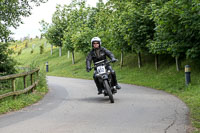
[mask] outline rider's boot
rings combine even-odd
[[[101,83],[97,83],[96,86],[97,86],[98,94],[98,95],[102,94],[102,90],[103,90],[101,85],[99,84]]]
[[[99,84],[97,85],[98,95],[102,94],[102,89],[100,85]]]
[[[98,86],[97,84],[98,94],[98,95],[102,94],[102,89],[99,84]]]
[[[102,91],[98,91],[98,95],[102,94]]]
[[[117,90],[118,88],[118,90],[121,89],[121,86],[118,84],[115,72],[113,71],[112,73],[113,83]]]
[[[118,90],[122,88],[121,87],[118,83],[116,86],[116,90],[117,88]]]
[[[112,91],[113,93],[117,93],[117,91],[116,86],[114,86]]]
[[[101,84],[100,84],[98,79],[95,75],[95,73],[93,77],[93,78],[95,82],[98,92],[97,94],[99,95],[102,94],[102,89]]]

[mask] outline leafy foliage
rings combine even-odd
[[[110,0],[105,4],[100,0],[98,2],[96,7],[86,7],[85,1],[78,2],[77,0],[73,0],[71,4],[63,6],[64,7],[59,6],[53,17],[53,22],[47,29],[47,33],[50,37],[46,37],[49,41],[55,39],[55,41],[61,40],[63,41],[55,44],[63,44],[68,50],[72,51],[76,50],[85,53],[89,52],[91,38],[95,36],[102,38],[103,46],[107,47],[113,50],[129,52],[135,51],[137,53],[144,52],[156,54],[169,54],[174,57],[178,57],[180,56],[194,59],[200,57],[200,31],[199,33],[200,25],[200,16],[199,12],[200,8],[198,0],[194,0],[190,1],[186,0],[179,1],[173,0],[133,0],[129,1],[129,0],[120,1]]]
[[[16,62],[8,55],[12,53],[12,51],[8,49],[7,50],[8,44],[9,43],[0,43],[0,52],[1,50],[0,55],[0,75],[5,75],[15,73],[16,71],[14,67],[16,63]]]
[[[185,0],[181,1],[168,1],[161,5],[160,4],[160,3],[156,1],[152,2],[152,17],[156,25],[155,32],[156,30],[155,37],[149,46],[150,52],[158,54],[166,53],[170,54],[174,57],[176,56],[185,55],[186,54],[188,58],[194,58],[199,56],[199,40],[200,40],[199,36],[200,32],[199,33],[200,26],[199,3],[198,1],[190,1]]]
[[[5,0],[1,0],[0,3],[0,35],[0,39],[1,41],[5,41],[10,39],[9,36],[11,33],[9,27],[12,27],[17,28],[22,23],[22,17],[28,17],[31,13],[32,6],[31,5],[35,4],[37,7],[42,1],[42,3],[48,1],[46,0],[29,0],[31,1],[25,0],[15,0],[9,1]]]
[[[65,30],[63,42],[64,42],[66,48],[71,51],[78,50],[83,52],[87,52],[88,50],[88,44],[91,33],[91,30],[87,27],[88,17],[88,13],[90,9],[91,8],[87,8],[85,4],[86,4],[85,1],[80,2],[74,1],[68,6],[67,7],[67,12],[65,12],[66,18],[67,27]],[[65,11],[64,9],[63,11]]]
[[[6,74],[10,74],[15,72],[15,70],[14,65],[16,64],[14,60],[8,55],[11,54],[11,51],[7,49],[8,45],[8,43],[6,43],[13,39],[11,39],[10,36],[12,33],[10,30],[11,27],[16,28],[22,23],[22,17],[27,17],[31,14],[31,10],[34,3],[37,7],[40,3],[46,2],[48,0],[29,0],[31,1],[25,0],[10,0],[12,1],[5,0],[1,0],[0,3],[0,72]]]

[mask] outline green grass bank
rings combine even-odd
[[[142,60],[143,64],[142,68],[139,69],[137,66],[137,58],[135,54],[129,54],[131,53],[125,55],[124,60],[124,65],[122,69],[120,67],[119,62],[112,65],[117,75],[118,81],[121,83],[133,84],[143,86],[154,88],[159,90],[163,90],[176,96],[186,103],[190,110],[191,123],[194,128],[193,132],[197,133],[200,132],[200,74],[200,70],[198,65],[193,62],[185,61],[181,62],[181,69],[178,73],[176,70],[175,62],[172,58],[166,57],[160,57],[160,65],[158,71],[155,70],[154,61],[154,57],[149,55],[144,55]],[[28,47],[23,49],[19,56],[16,51],[14,58],[19,62],[18,66],[29,66],[33,64],[38,65],[43,70],[45,70],[45,64],[48,60],[49,67],[49,71],[47,75],[66,77],[79,78],[88,79],[92,79],[93,72],[87,73],[85,67],[85,55],[79,53],[75,53],[75,63],[76,64],[72,65],[71,54],[69,58],[66,50],[61,51],[63,56],[59,57],[58,48],[53,48],[53,55],[51,55],[50,44],[43,45],[45,42],[45,40],[34,39],[28,43]],[[184,66],[187,64],[191,65],[192,70],[191,75],[191,83],[187,88],[185,85],[185,79]],[[40,55],[40,47],[38,47],[42,45],[44,46],[44,52]],[[115,53],[116,56],[119,60],[119,54]]]
[[[40,81],[36,88],[35,88],[33,92],[22,94],[15,97],[15,99],[11,96],[0,100],[0,115],[3,114],[10,112],[19,110],[23,108],[33,104],[37,102],[42,99],[47,92],[48,92],[48,88],[46,82],[46,74],[44,70],[40,69],[39,75],[38,75],[37,79],[41,80]],[[0,88],[0,94],[4,94],[10,92],[12,92],[12,87],[11,80],[8,80],[0,82],[0,84],[2,88]],[[21,43],[16,43],[11,45],[10,48],[14,49],[15,53],[15,54],[11,55],[15,58],[22,50],[26,50],[25,47],[25,42]],[[23,64],[19,64],[18,62],[18,66],[16,66],[17,73],[21,73],[29,71],[39,66],[33,63],[29,64],[29,68],[19,68],[19,66],[25,67],[25,65]],[[16,90],[21,90],[24,88],[23,77],[19,77],[21,78],[16,78],[15,82]],[[27,76],[26,81],[26,83],[27,87],[31,85],[30,76]],[[38,42],[38,40],[34,40],[33,43]],[[42,41],[39,42],[42,43]],[[17,46],[15,45],[18,44]]]
[[[33,92],[30,91],[30,92],[19,95],[14,98],[12,96],[8,97],[5,98],[0,100],[0,115],[3,114],[10,112],[19,110],[23,108],[33,104],[37,102],[43,98],[44,96],[48,91],[48,89],[46,83],[44,72],[40,72],[38,78],[40,81],[36,88],[35,87]],[[23,77],[19,78],[16,78],[15,84],[16,86],[16,90],[22,90],[24,88]],[[6,89],[5,88],[1,89],[0,94],[4,94],[10,92],[12,92],[12,87],[11,89],[8,85]],[[26,79],[26,83],[27,87],[31,85],[30,80],[30,74]],[[8,82],[9,84],[12,82]],[[19,74],[21,72],[20,70]]]

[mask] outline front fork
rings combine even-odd
[[[107,73],[109,74],[102,75],[101,82],[102,86],[103,84],[104,90],[105,92],[106,90],[105,86],[103,82],[105,81],[103,80],[107,80],[109,85],[112,92],[112,94],[114,89],[113,86],[114,88],[112,81],[112,77],[111,73]]]
[[[114,85],[113,84],[111,72],[109,69],[108,72],[102,75],[96,75],[98,78],[99,82],[103,88],[104,92],[106,90],[105,87],[104,82],[103,84],[104,80],[107,80],[112,92],[113,92],[114,88],[113,87]]]

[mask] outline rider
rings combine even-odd
[[[111,60],[111,62],[115,62],[117,61],[114,56],[110,51],[103,47],[101,47],[101,39],[98,37],[93,37],[91,41],[92,49],[88,55],[86,59],[86,69],[88,73],[91,69],[91,61],[93,61],[93,63],[103,60],[106,60],[106,56],[108,56]],[[114,89],[116,86],[116,89],[120,89],[122,88],[118,85],[115,72],[109,64],[106,68],[111,71],[113,82],[114,87],[115,85]],[[98,89],[98,94],[102,94],[102,87],[98,80],[98,78],[96,76],[96,72],[95,70],[93,77],[95,82]]]

